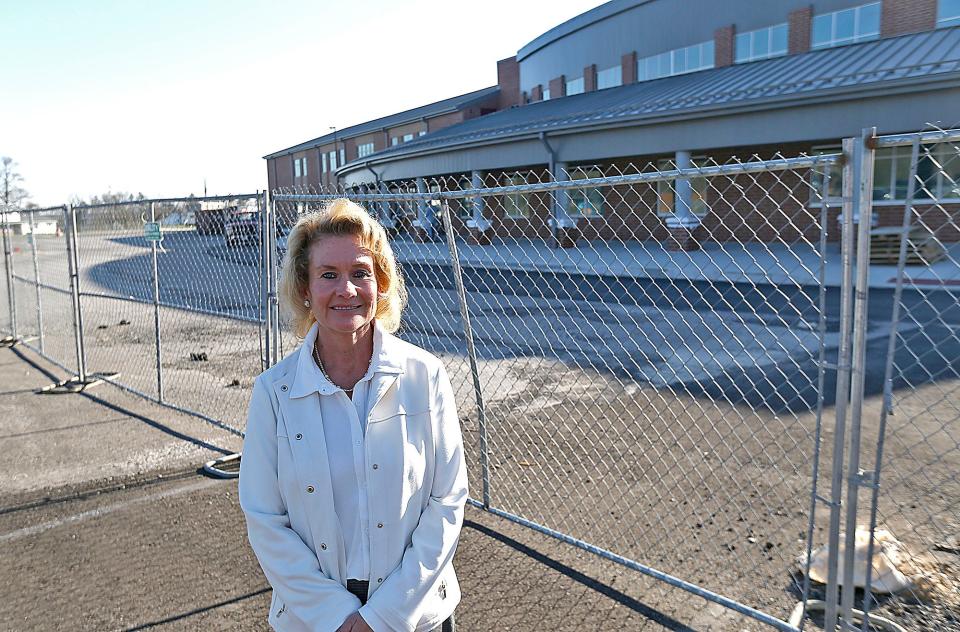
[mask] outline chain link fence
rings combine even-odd
[[[5,230],[5,276],[0,328],[78,375],[114,375],[114,384],[240,433],[252,379],[300,343],[284,328],[275,293],[287,234],[297,219],[337,196],[360,202],[388,229],[411,296],[399,335],[442,356],[454,385],[467,448],[473,505],[660,581],[666,589],[643,600],[669,615],[681,614],[683,589],[745,616],[738,625],[794,630],[810,625],[860,625],[857,610],[873,611],[920,631],[957,625],[958,389],[960,267],[957,192],[957,131],[846,139],[843,151],[821,155],[685,156],[649,163],[564,164],[371,184],[349,190],[283,190],[264,197],[185,198],[51,209],[25,214],[29,225],[60,217],[52,236]],[[883,559],[897,567],[907,583],[894,597],[863,586],[888,582]],[[159,224],[160,234],[150,238],[147,223]]]
[[[705,160],[679,168],[674,164],[565,166],[555,182],[548,170],[458,175],[376,187],[381,193],[358,191],[274,193],[278,217],[293,217],[337,195],[352,198],[374,213],[391,232],[411,299],[400,335],[445,357],[456,391],[467,440],[472,494],[479,506],[706,597],[759,620],[790,629],[769,612],[787,613],[805,590],[794,559],[804,551],[812,528],[811,493],[823,405],[823,356],[838,348],[837,326],[827,327],[825,266],[830,208],[819,196],[839,155],[817,157]]]
[[[873,562],[862,567],[868,574],[862,602],[859,593],[853,606],[875,611],[913,629],[955,629],[960,627],[960,453],[960,185],[960,133],[956,130],[932,130],[925,133],[879,137],[865,150],[866,180],[872,181],[873,201],[880,200],[897,186],[904,206],[888,210],[876,204],[867,241],[860,242],[871,273],[882,272],[887,288],[870,290],[871,311],[864,316],[867,331],[875,321],[889,321],[889,331],[863,345],[865,360],[860,463],[852,460],[850,486],[847,496],[847,535],[857,526],[856,539],[845,548]]]

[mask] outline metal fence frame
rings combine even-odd
[[[822,230],[820,236],[821,254],[825,246],[830,166],[843,166],[841,245],[842,270],[839,355],[835,364],[826,361],[823,334],[825,330],[824,259],[820,260],[818,405],[811,468],[810,510],[806,534],[806,569],[799,617],[784,620],[686,580],[499,508],[491,497],[486,408],[461,264],[448,204],[441,204],[441,213],[465,337],[479,425],[479,443],[482,484],[481,498],[468,500],[471,505],[681,589],[780,630],[802,630],[810,591],[809,573],[817,505],[829,508],[828,577],[825,608],[825,629],[855,629],[858,621],[866,631],[872,596],[869,564],[863,614],[854,610],[854,590],[839,592],[841,536],[845,532],[842,585],[853,586],[855,527],[859,511],[858,500],[861,490],[870,491],[870,558],[874,544],[887,417],[892,390],[893,361],[905,276],[906,233],[913,213],[919,147],[925,143],[960,142],[960,130],[936,131],[876,137],[874,129],[865,129],[860,136],[843,139],[842,154],[789,158],[576,180],[563,179],[533,184],[485,187],[475,177],[470,188],[452,191],[427,191],[421,180],[415,192],[349,192],[349,198],[380,208],[388,202],[409,202],[423,209],[432,200],[471,200],[474,207],[486,197],[518,193],[550,194],[555,202],[572,189],[686,180],[692,177],[729,176],[793,169],[823,169],[819,204]],[[7,214],[1,226],[4,267],[8,327],[0,326],[0,333],[9,332],[11,341],[24,345],[71,374],[81,386],[90,382],[83,328],[83,297],[144,303],[141,299],[109,295],[83,290],[77,232],[77,210],[129,204],[150,204],[152,222],[157,203],[255,198],[261,212],[260,317],[252,321],[232,315],[215,314],[256,323],[261,329],[264,368],[280,360],[281,320],[278,301],[277,203],[321,203],[344,196],[344,192],[318,194],[266,192],[206,198],[165,198],[104,205],[69,205],[26,211],[31,229],[33,280],[16,273]],[[904,236],[900,246],[893,316],[888,348],[874,472],[860,470],[864,392],[870,238],[870,221],[859,221],[871,216],[873,173],[877,148],[911,146],[911,170],[903,220]],[[70,288],[59,287],[43,281],[33,229],[36,212],[62,212]],[[188,413],[242,437],[244,431],[218,419],[168,400],[164,394],[160,308],[186,309],[161,301],[156,241],[151,244],[153,322],[157,397],[114,380],[114,385],[167,407]],[[51,355],[45,345],[43,289],[71,295],[75,361]],[[825,371],[836,371],[836,401],[830,495],[828,499],[818,491]],[[35,288],[36,337],[25,336],[18,318],[17,283]]]

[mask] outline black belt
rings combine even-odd
[[[366,604],[369,585],[369,581],[363,580],[347,579],[347,590],[359,598],[362,604]],[[454,616],[452,616],[435,629],[438,632],[455,632]]]
[[[366,604],[369,585],[369,581],[363,580],[347,579],[347,590],[359,598],[362,604]]]

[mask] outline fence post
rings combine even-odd
[[[904,280],[906,255],[909,231],[912,218],[919,157],[919,137],[914,137],[911,149],[911,159],[902,225],[903,232],[900,242],[896,282],[893,300],[893,308],[884,377],[883,403],[881,407],[878,431],[878,438],[871,498],[869,529],[870,538],[867,550],[867,559],[872,561],[874,552],[873,534],[876,528],[880,484],[887,418],[888,414],[892,414],[893,385],[892,381]],[[873,565],[867,564],[863,604],[864,622],[868,621],[872,598],[871,586]]]
[[[469,312],[458,253],[448,205],[441,205],[441,214],[451,258],[461,314],[463,322],[477,405],[478,421],[480,440],[480,451],[482,478],[482,491],[483,505],[485,509],[490,509],[490,482],[489,459],[484,399],[480,380]]]
[[[77,234],[76,211],[71,203],[65,207],[65,237],[67,246],[68,264],[71,294],[73,306],[73,321],[77,359],[77,380],[82,385],[86,380],[85,351],[79,281],[79,259],[77,251]]]
[[[271,353],[271,312],[269,302],[269,271],[271,264],[269,256],[269,223],[267,215],[265,200],[269,199],[269,192],[264,190],[264,197],[257,193],[257,202],[260,220],[261,237],[260,242],[261,251],[260,264],[260,302],[263,340],[262,361],[262,369],[264,370],[272,366]]]
[[[2,220],[0,223],[0,240],[3,246],[5,274],[6,279],[9,316],[12,340],[16,341],[18,337],[16,317],[16,312],[15,295],[13,275],[13,265],[11,247],[9,235],[10,230],[9,217],[9,207],[5,207],[4,212],[0,213]]]
[[[42,299],[40,273],[38,260],[36,227],[34,218],[35,212],[29,212],[30,238],[33,268],[34,273],[36,296],[36,311],[38,332],[39,346],[41,354],[45,353],[44,338],[44,333],[42,311]]]
[[[850,625],[854,623],[852,614],[855,591],[853,587],[856,525],[859,489],[864,485],[872,485],[872,473],[860,472],[860,455],[861,421],[864,392],[867,319],[868,315],[870,234],[872,219],[872,199],[875,151],[874,146],[875,128],[865,128],[857,142],[861,155],[858,177],[858,203],[859,217],[856,264],[855,309],[853,328],[852,375],[850,424],[851,428],[849,462],[847,468],[847,500],[845,525],[846,529],[842,602],[842,621]]]
[[[845,447],[846,419],[850,379],[850,341],[853,318],[853,239],[854,177],[859,174],[862,147],[856,138],[844,138],[842,144],[844,160],[842,178],[842,206],[841,243],[842,277],[841,284],[839,337],[835,397],[835,409],[836,419],[834,435],[828,539],[828,573],[824,629],[828,632],[835,630],[837,620],[837,607],[839,600],[839,587],[837,583],[839,534]]]
[[[267,190],[265,207],[267,231],[267,249],[266,260],[268,264],[268,302],[270,330],[269,362],[271,367],[279,361],[279,351],[280,323],[279,312],[277,267],[274,260],[276,252],[276,232],[277,228],[276,219],[276,204]]]
[[[158,256],[158,241],[151,240],[152,278],[153,302],[154,310],[156,369],[156,374],[158,402],[163,403],[164,397],[162,366],[161,326],[160,309],[159,279]],[[156,222],[155,202],[150,202],[150,223]]]

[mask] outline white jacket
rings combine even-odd
[[[370,533],[370,586],[367,606],[394,630],[409,632],[430,630],[452,614],[461,594],[452,564],[468,492],[461,434],[452,387],[439,358],[378,329],[380,371],[370,387],[375,394],[365,437]],[[257,377],[251,399],[239,481],[240,504],[246,516],[249,541],[274,592],[268,622],[276,630],[332,632],[361,604],[346,588],[344,545],[334,504],[318,396],[320,386],[305,378],[316,333],[316,324],[300,349]]]

